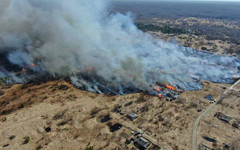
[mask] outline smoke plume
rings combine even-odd
[[[125,15],[118,13],[113,14],[107,11],[107,2],[99,0],[7,0],[1,2],[0,9],[0,56],[2,60],[0,62],[0,77],[10,77],[12,82],[25,82],[34,75],[19,74],[13,73],[20,70],[25,67],[36,75],[43,74],[50,74],[53,76],[70,76],[73,84],[79,87],[84,87],[88,90],[95,92],[114,91],[119,94],[123,94],[126,89],[130,90],[132,88],[149,91],[156,82],[163,83],[168,83],[186,90],[192,90],[201,89],[202,85],[198,80],[205,80],[228,83],[233,81],[232,76],[238,74],[239,61],[233,57],[225,57],[197,51],[190,48],[186,48],[175,43],[168,43],[161,40],[155,40],[150,35],[139,30],[134,24],[130,15]]]

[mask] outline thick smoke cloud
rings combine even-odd
[[[28,68],[36,72],[63,76],[71,76],[72,82],[79,87],[89,85],[76,73],[81,72],[88,72],[88,76],[93,76],[94,86],[88,88],[88,90],[95,91],[99,90],[100,80],[104,80],[113,87],[124,88],[120,85],[130,85],[142,90],[149,90],[155,82],[169,83],[187,90],[200,89],[202,85],[196,80],[201,79],[217,82],[229,82],[233,75],[237,74],[239,63],[237,59],[232,57],[223,57],[195,51],[189,48],[185,48],[177,44],[164,42],[161,40],[154,40],[150,35],[139,30],[134,24],[130,16],[121,14],[110,14],[107,10],[107,3],[100,0],[8,0],[4,0],[0,6],[0,54],[7,54],[7,59],[11,64],[19,67],[30,66],[35,63],[36,68],[30,67]],[[25,81],[23,76],[19,77],[15,76],[6,64],[2,64],[0,68],[0,76],[12,76],[17,82],[21,81]]]

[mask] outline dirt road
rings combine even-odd
[[[217,103],[218,101],[222,100],[223,96],[225,95],[231,90],[238,84],[240,83],[240,80],[239,80],[236,82],[230,87],[224,91],[224,93],[219,96],[216,100],[216,102],[208,106],[206,110],[201,114],[199,116],[195,121],[193,129],[192,142],[192,150],[197,150],[197,137],[198,127],[201,120],[201,119],[209,113]]]

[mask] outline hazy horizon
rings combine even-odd
[[[148,2],[152,2],[156,1],[155,2],[162,1],[169,2],[167,1],[176,2],[182,1],[185,2],[214,2],[212,1],[217,2],[240,2],[240,0],[149,0],[151,1],[147,0],[110,0],[113,1],[127,1],[125,2],[134,1],[143,1]]]

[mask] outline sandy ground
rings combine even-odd
[[[131,139],[135,131],[142,131],[144,137],[165,150],[187,150],[191,148],[191,142],[192,128],[194,121],[201,112],[200,111],[205,109],[209,104],[209,100],[203,98],[211,93],[215,99],[228,85],[204,82],[205,88],[200,91],[185,92],[175,101],[169,102],[164,98],[160,98],[139,93],[122,96],[115,96],[99,95],[85,91],[78,90],[68,83],[62,80],[58,80],[45,83],[38,83],[25,85],[1,86],[0,109],[1,114],[0,119],[0,149],[8,150],[43,149],[47,150],[58,149],[68,150],[85,149],[89,142],[96,150],[101,149],[136,149],[132,143],[128,145],[125,144],[126,139]],[[232,142],[240,135],[238,129],[233,129],[231,125],[227,125],[212,116],[207,120],[200,124],[201,136],[206,134],[217,139],[219,146],[228,139],[228,143]],[[114,132],[110,131],[109,124],[114,124],[119,122],[124,127]],[[230,111],[224,108],[224,112],[226,111],[230,115],[238,117],[240,108],[234,105],[235,110]],[[130,112],[135,112],[139,117],[132,121],[125,116]],[[110,121],[102,123],[101,119],[108,114],[111,118]],[[239,104],[239,99],[234,101]],[[221,109],[220,104],[216,109]],[[201,139],[201,143],[207,143]],[[121,114],[117,111],[119,107]]]

